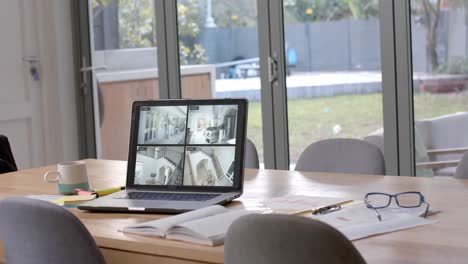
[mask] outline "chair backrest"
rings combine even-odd
[[[10,172],[17,171],[17,167],[11,148],[9,141],[7,137],[3,135],[0,135],[0,173],[6,173]]]
[[[335,138],[333,139],[328,139],[316,142],[307,147],[300,156],[295,168],[296,171],[312,171],[319,172],[342,173],[360,174],[385,175],[385,164],[383,154],[377,146],[363,140],[353,139]]]
[[[456,169],[454,177],[456,178],[463,179],[468,179],[468,152],[465,152],[460,160],[459,164]]]
[[[105,263],[103,256],[95,242],[87,230],[77,217],[67,210],[49,202],[42,201],[25,198],[10,198],[0,201],[0,238],[3,242],[6,256],[7,263],[12,264],[18,263],[23,264],[56,264],[63,263],[76,264],[80,263],[95,264],[100,264]]]
[[[302,217],[282,215],[249,215],[240,218],[231,225],[226,236],[224,254],[224,262],[227,264],[239,264],[237,263],[249,264],[312,263],[323,263],[332,264],[345,263],[349,264],[366,263],[357,250],[346,237],[332,227],[320,221]]]
[[[244,163],[244,167],[247,168],[251,168],[258,169],[259,167],[259,160],[258,153],[254,144],[250,139],[246,138],[245,145],[246,151],[245,149]]]
[[[468,112],[460,112],[429,119],[420,120],[416,122],[420,134],[423,139],[427,149],[444,149],[453,148],[468,147],[468,129]],[[461,158],[462,154],[441,154],[433,157],[433,161],[456,160]]]

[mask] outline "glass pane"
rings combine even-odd
[[[99,158],[127,160],[129,135],[130,131],[131,107],[133,101],[138,100],[159,99],[156,28],[154,0],[108,0],[104,1],[88,0],[92,10],[92,15],[90,23],[93,40],[92,66],[96,67],[94,87],[95,94],[98,98],[97,103],[97,141]]]
[[[374,207],[378,208],[379,207],[385,207],[389,205],[390,201],[390,196],[382,194],[371,194],[373,195],[368,195],[367,198],[368,203]]]
[[[257,14],[257,0],[242,0],[238,1],[226,0],[178,0],[178,25],[182,94],[183,98],[228,98],[244,97],[249,99],[249,111],[247,136],[255,145],[259,154],[260,163],[263,162],[262,120],[261,113],[260,86],[260,73],[258,43]]]
[[[420,206],[421,201],[421,197],[419,193],[402,193],[404,194],[399,194],[397,197],[399,205],[402,207],[413,207]]]
[[[464,150],[459,149],[468,147],[468,137],[466,132],[468,128],[468,93],[465,88],[468,80],[468,1],[448,0],[411,0],[412,22],[413,77],[415,128],[415,148],[416,170],[417,176],[430,176],[434,175],[447,176],[453,176],[457,164],[446,162],[459,160]],[[430,162],[443,162],[437,166]],[[439,150],[446,150],[441,153],[435,153]]]
[[[302,151],[310,144],[320,140],[332,138],[350,138],[365,139],[375,144],[383,150],[383,124],[379,18],[377,0],[356,0],[352,1],[340,0],[327,1],[285,0],[284,3],[286,60],[287,64],[287,85],[290,155],[290,166],[292,170]]]

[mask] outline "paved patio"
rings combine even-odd
[[[380,71],[362,71],[360,72],[319,72],[315,73],[307,72],[303,73],[299,72],[287,77],[287,90],[289,99],[324,97],[340,95],[353,94],[382,93],[382,76]],[[220,98],[233,97],[246,97],[252,101],[259,101],[261,97],[260,89],[261,84],[259,77],[239,79],[216,79],[216,97]],[[418,83],[422,81],[437,79],[443,80],[455,78],[466,79],[466,76],[448,75],[435,75],[424,73],[415,73],[413,78],[415,82],[415,89],[419,88]]]

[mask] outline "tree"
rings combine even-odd
[[[184,1],[178,1],[178,19],[179,41],[179,50],[180,64],[184,65],[195,64],[203,64],[207,62],[207,59],[204,55],[205,51],[203,47],[195,42],[197,37],[200,32],[202,22],[202,18],[199,9],[200,1],[194,0],[188,0]]]
[[[326,21],[339,20],[350,16],[351,14],[349,7],[345,1],[346,0],[290,0],[284,2],[284,14],[286,23],[298,23],[307,22]]]
[[[436,71],[439,67],[439,62],[437,52],[437,30],[439,25],[442,0],[418,0],[411,2],[414,4],[413,9],[414,7],[416,14],[418,11],[421,15],[422,21],[427,31],[426,36],[426,48],[428,56],[429,61],[431,66],[431,71]]]
[[[286,23],[316,22],[319,21],[331,21],[349,18],[362,19],[367,19],[378,16],[378,0],[284,0],[285,19]]]
[[[223,28],[242,27],[253,27],[257,25],[257,0],[238,0],[234,1],[230,0],[213,0],[213,16],[216,22],[217,27]]]
[[[105,8],[107,6],[112,3],[113,0],[93,0],[92,3],[93,12],[93,16],[95,17],[99,16],[99,15]]]
[[[426,47],[428,59],[430,63],[431,69],[429,69],[433,72],[437,71],[441,67],[439,58],[437,52],[438,28],[440,23],[441,9],[443,4],[452,8],[462,8],[467,9],[468,5],[468,1],[464,0],[414,0],[410,3],[413,3],[412,10],[414,16],[421,16],[421,20],[423,24],[426,29]]]
[[[345,0],[354,18],[359,19],[368,19],[372,17],[378,17],[378,9],[379,1],[377,0]]]
[[[137,48],[152,47],[156,46],[156,25],[154,9],[154,0],[118,0],[119,12],[119,48]]]

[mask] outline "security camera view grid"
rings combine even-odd
[[[196,106],[172,106],[140,107],[140,114],[134,184],[139,185],[164,185],[187,186],[232,186],[234,179],[236,133],[237,125],[237,105],[198,105]]]

